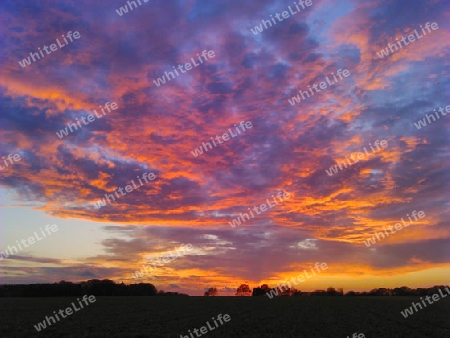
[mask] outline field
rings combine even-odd
[[[38,333],[34,327],[38,322],[42,322],[45,316],[61,309],[67,308],[76,298],[0,298],[0,337],[172,337],[189,336],[188,330],[199,329],[209,320],[214,328],[212,317],[216,318],[218,314],[230,314],[231,320],[212,331],[198,336],[217,337],[344,337],[351,336],[355,333],[364,333],[365,337],[450,337],[450,326],[449,317],[450,303],[447,298],[430,305],[405,319],[399,312],[412,304],[412,300],[418,302],[418,297],[280,297],[273,299],[262,297],[98,297],[96,302],[58,322]]]

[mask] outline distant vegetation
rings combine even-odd
[[[111,280],[105,279],[102,280],[95,279],[77,283],[62,281],[58,283],[48,284],[16,284],[0,285],[0,297],[64,297],[81,296],[87,294],[97,296],[189,296],[183,293],[158,291],[154,285],[150,283],[131,284],[127,285],[123,283],[117,284]],[[360,292],[348,291],[345,295],[343,289],[337,289],[330,287],[325,290],[317,290],[310,292],[303,292],[294,288],[283,288],[278,294],[278,296],[384,296],[423,296],[432,295],[439,292],[439,288],[444,289],[445,285],[428,288],[420,288],[414,289],[404,286],[392,289],[386,288],[379,288],[364,292]],[[266,284],[251,289],[248,284],[241,284],[236,290],[235,296],[264,296],[272,289]],[[213,287],[204,292],[204,296],[220,296],[218,289]]]
[[[303,292],[294,288],[282,287],[280,293],[279,291],[278,296],[422,296],[431,295],[437,293],[440,287],[444,289],[445,285],[435,286],[429,288],[420,288],[414,289],[404,286],[397,288],[389,289],[391,288],[377,288],[367,292],[360,292],[350,291],[344,294],[342,287],[337,289],[330,287],[325,290],[317,290],[310,292]],[[266,284],[264,284],[251,290],[248,284],[241,284],[237,289],[235,296],[264,296],[273,289]],[[211,288],[208,290],[216,290],[214,295],[218,295],[217,288]],[[205,292],[205,296],[212,296],[209,292]]]
[[[143,283],[126,285],[125,283],[117,284],[110,280],[106,279],[102,280],[95,279],[84,282],[76,283],[62,281],[58,283],[48,284],[20,284],[0,285],[0,297],[57,297],[80,296],[87,294],[97,296],[163,296],[180,295],[187,296],[187,295],[175,292],[170,292],[158,291],[154,285],[149,283]]]

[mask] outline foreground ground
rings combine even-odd
[[[212,317],[222,314],[229,314],[232,320],[205,334],[198,333],[202,337],[281,337],[350,337],[355,333],[364,333],[365,337],[450,337],[450,325],[449,318],[450,302],[447,298],[430,305],[405,319],[399,312],[412,305],[412,301],[419,301],[418,297],[281,297],[274,299],[262,297],[98,297],[96,302],[38,333],[33,326],[43,320],[46,315],[52,315],[54,311],[68,307],[76,298],[0,298],[0,337],[178,337],[186,335],[190,338],[188,330],[199,329],[209,320],[214,328]]]

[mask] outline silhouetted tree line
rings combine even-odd
[[[84,282],[76,283],[61,281],[59,283],[47,284],[16,284],[0,285],[0,297],[67,297],[82,296],[86,294],[97,296],[187,296],[189,295],[176,292],[165,292],[162,290],[158,291],[153,284],[147,283],[131,284],[127,285],[123,283],[117,284],[111,280],[105,279],[101,280],[93,279]],[[350,291],[344,294],[343,289],[337,289],[330,287],[325,290],[316,290],[312,292],[303,292],[294,288],[283,288],[279,289],[278,296],[384,296],[427,296],[438,293],[439,289],[443,289],[447,286],[443,285],[429,288],[420,288],[414,289],[404,286],[392,289],[386,288],[378,288],[364,292],[360,292]],[[241,284],[236,291],[236,296],[264,296],[273,289],[266,284],[251,289],[248,284]],[[214,287],[205,292],[203,296],[218,296],[218,290]]]
[[[390,289],[388,288],[377,288],[367,292],[360,292],[350,291],[345,294],[342,288],[337,289],[330,287],[325,290],[316,290],[312,292],[303,292],[294,288],[282,287],[279,289],[278,296],[358,296],[423,296],[432,295],[438,293],[438,290],[446,287],[444,286],[434,286],[430,288],[422,288],[412,289],[403,285],[402,287]],[[259,287],[256,287],[251,290],[248,284],[241,284],[237,289],[235,295],[238,296],[264,296],[275,288],[271,288],[266,284],[264,284]],[[203,295],[207,296],[218,295],[217,288],[211,288]]]
[[[123,283],[117,284],[110,280],[106,279],[102,280],[94,279],[79,283],[75,283],[63,281],[51,284],[18,284],[0,285],[0,297],[66,297],[81,296],[87,294],[97,296],[185,296],[189,295],[174,292],[170,292],[158,291],[154,285],[149,283],[143,283],[127,285]]]
[[[439,292],[438,289],[443,289],[447,286],[443,285],[439,286],[438,285],[430,288],[420,288],[414,289],[404,286],[397,288],[390,289],[388,288],[379,288],[366,292],[358,292],[350,291],[345,294],[347,296],[423,296],[432,295]]]
[[[278,294],[278,296],[350,296],[348,297],[355,296],[423,296],[432,295],[438,292],[439,288],[443,289],[446,286],[434,286],[430,288],[422,288],[412,289],[403,285],[402,287],[390,289],[391,288],[378,288],[363,292],[350,291],[344,294],[343,289],[341,288],[336,289],[332,287],[327,288],[327,290],[316,290],[312,292],[303,292],[294,288],[283,288]],[[267,286],[267,284],[265,284],[260,287],[253,288],[252,296],[263,296],[272,289]]]

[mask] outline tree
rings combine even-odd
[[[270,289],[267,284],[264,284],[259,287],[253,288],[252,296],[264,296],[268,291],[269,293]]]
[[[237,290],[236,294],[234,295],[239,296],[251,296],[252,294],[252,292],[248,284],[241,284]]]
[[[87,282],[83,282],[81,283],[83,291],[87,293],[87,294],[91,294],[95,296],[112,296],[116,285],[112,280],[106,279],[101,280],[95,279],[91,279],[93,280],[88,280]]]
[[[409,296],[413,295],[413,290],[408,287],[404,286],[403,286],[399,288],[394,288],[393,292],[392,290],[392,295],[395,296]]]
[[[292,288],[291,291],[291,295],[294,296],[302,296],[302,294],[301,290],[294,288]]]
[[[215,288],[209,288],[208,291],[207,290],[204,294],[204,296],[216,296],[218,295],[218,291],[217,288],[213,287]]]
[[[269,292],[271,290],[269,286],[267,284],[263,284],[262,286],[261,284],[261,290],[262,288],[265,292]]]
[[[326,292],[328,296],[337,296],[339,293],[335,290],[336,289],[330,286],[331,287],[327,288]]]
[[[390,296],[391,294],[390,290],[386,288],[379,288],[375,289],[372,289],[369,293],[370,296]]]
[[[282,291],[281,289],[279,295],[282,296],[290,296],[292,295],[292,291],[291,288],[284,288],[284,286]]]

